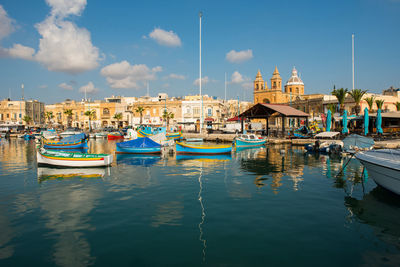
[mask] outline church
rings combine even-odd
[[[276,66],[275,69],[270,80],[270,89],[268,86],[267,81],[264,81],[261,74],[259,69],[254,82],[254,104],[261,103],[269,103],[273,104],[278,103],[289,103],[298,99],[304,94],[304,84],[302,80],[298,77],[297,70],[293,68],[291,77],[287,81],[284,86],[284,91],[282,91],[282,79],[278,70]]]

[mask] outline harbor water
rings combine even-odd
[[[356,159],[352,159],[341,173],[341,168],[349,158],[334,157],[304,153],[301,147],[270,145],[262,148],[242,150],[223,156],[157,156],[117,155],[111,168],[63,169],[36,166],[35,142],[13,139],[0,142],[0,266],[207,266],[400,266],[400,198],[377,186]],[[116,142],[104,140],[90,140],[89,153],[113,153]]]

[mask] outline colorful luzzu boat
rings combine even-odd
[[[52,140],[48,140],[44,138],[43,139],[43,144],[44,148],[49,149],[76,149],[87,148],[87,139],[85,134],[81,132],[81,134],[74,135],[72,136],[66,137],[59,141]]]
[[[167,133],[166,136],[167,140],[178,140],[182,138],[182,133],[180,130],[179,132]]]
[[[141,138],[148,137],[154,135],[151,133],[149,133],[144,130],[138,130],[137,132],[137,136]]]
[[[158,143],[154,141],[147,137],[143,137],[145,138],[140,138],[124,142],[118,143],[116,145],[116,154],[125,154],[123,153],[130,154],[160,154],[161,152],[161,144]]]
[[[266,144],[267,140],[265,137],[259,137],[253,134],[242,134],[234,138],[233,145],[234,143],[235,147],[257,147]]]
[[[99,154],[77,153],[46,150],[42,148],[37,150],[37,163],[40,165],[49,165],[63,167],[99,167],[112,165],[111,164],[113,160],[113,156],[108,154]]]
[[[124,139],[124,136],[119,132],[113,132],[109,134],[108,133],[107,138],[109,140],[115,140]]]
[[[232,145],[212,145],[214,146],[200,145],[188,144],[177,142],[176,145],[176,153],[179,154],[183,154],[204,155],[210,155],[223,154],[227,154],[231,153],[232,149]]]
[[[161,133],[167,134],[166,133],[166,128],[164,127],[155,127],[145,126],[141,126],[139,130],[138,128],[138,137],[147,137]]]

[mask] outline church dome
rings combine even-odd
[[[293,68],[291,77],[289,79],[286,83],[286,85],[304,85],[303,81],[302,81],[299,76],[298,78],[297,70],[294,68]]]

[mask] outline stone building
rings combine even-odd
[[[45,123],[45,119],[44,115],[45,107],[44,103],[37,100],[25,100],[13,101],[10,99],[7,99],[0,101],[0,124],[22,124],[26,125],[28,124],[24,121],[24,117],[27,116],[31,119],[28,125],[36,126],[40,126]]]
[[[284,92],[282,89],[282,79],[278,70],[276,66],[272,76],[270,80],[271,84],[269,89],[267,82],[263,80],[263,78],[259,70],[254,81],[254,104],[261,103],[287,103],[292,101],[298,97],[304,95],[304,84],[302,80],[298,77],[297,70],[293,68],[291,77],[287,81],[284,86]]]

